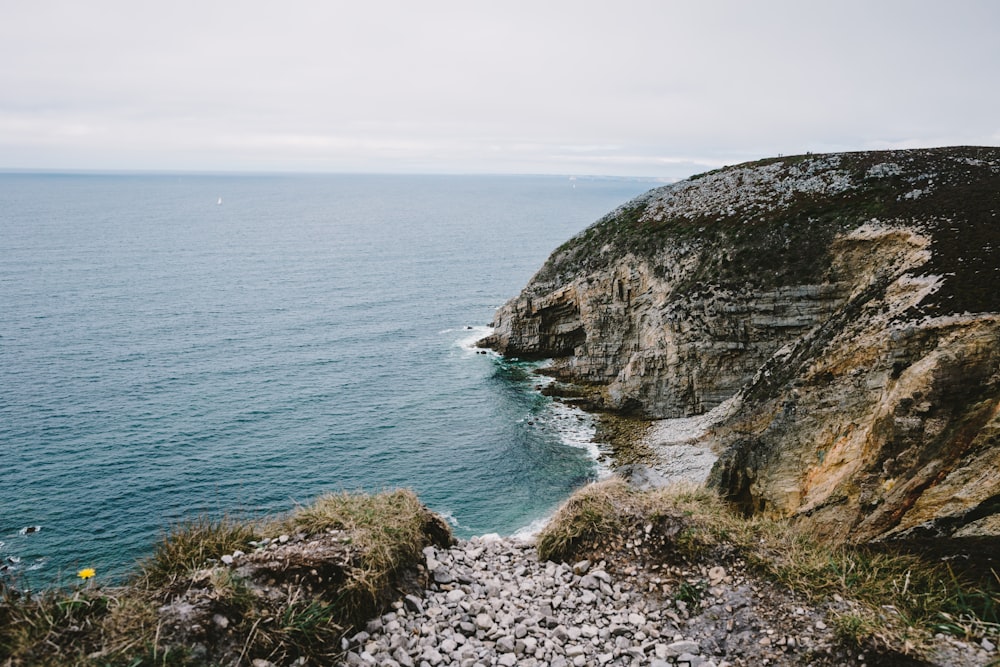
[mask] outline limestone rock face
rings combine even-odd
[[[747,511],[793,516],[838,541],[1000,536],[1000,217],[1000,148],[963,148],[798,156],[730,167],[651,191],[619,208],[556,250],[522,293],[497,311],[493,335],[483,343],[511,357],[555,359],[551,372],[564,380],[592,386],[602,408],[657,418],[700,414],[733,397],[739,407],[704,437],[721,455],[709,481]]]

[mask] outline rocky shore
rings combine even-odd
[[[762,665],[986,665],[997,659],[996,646],[987,640],[978,645],[938,636],[933,661],[925,662],[890,652],[870,652],[844,644],[830,620],[830,611],[849,609],[852,603],[837,596],[819,605],[753,575],[741,560],[712,566],[666,566],[648,571],[629,562],[540,563],[534,544],[484,535],[445,549],[428,546],[424,551],[430,583],[422,596],[410,595],[392,605],[392,610],[369,622],[365,629],[342,641],[346,656],[342,664],[412,667],[518,665],[541,667],[623,666],[628,665],[711,667]],[[634,535],[634,549],[641,551],[645,535]]]

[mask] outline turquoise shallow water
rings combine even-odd
[[[518,292],[552,249],[614,207],[650,187],[647,183],[542,177],[22,175],[0,174],[0,556],[10,575],[45,585],[86,566],[111,580],[128,571],[168,524],[201,514],[251,516],[287,510],[326,491],[410,487],[431,507],[453,519],[458,535],[516,532],[547,513],[598,470],[585,446],[589,419],[539,396],[530,367],[477,353],[471,346],[500,303]]]

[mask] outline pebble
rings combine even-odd
[[[682,641],[676,641],[667,646],[667,656],[679,656],[686,653],[689,654],[697,654],[701,651],[698,642],[681,640]]]

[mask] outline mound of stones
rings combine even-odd
[[[366,629],[343,641],[344,664],[394,667],[483,666],[569,667],[623,665],[722,667],[741,665],[882,665],[877,656],[869,660],[863,652],[842,646],[825,620],[827,610],[813,608],[786,591],[769,589],[744,572],[740,562],[682,571],[666,568],[652,571],[630,567],[620,572],[610,571],[606,563],[579,562],[573,565],[539,561],[534,547],[526,542],[487,536],[463,542],[449,549],[425,548],[426,566],[432,582],[422,597],[410,595],[394,604],[393,610],[369,622]]]

